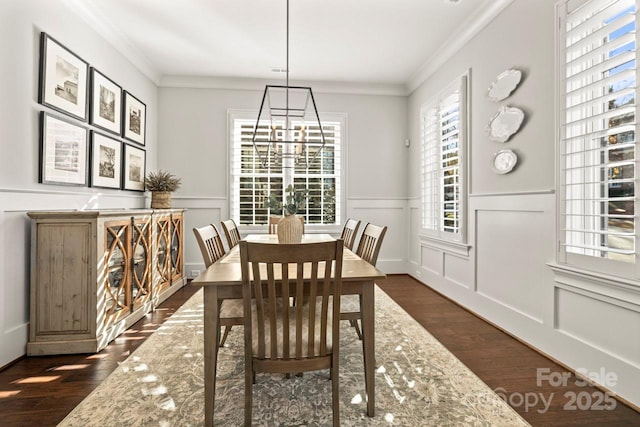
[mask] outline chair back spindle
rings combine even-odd
[[[233,248],[235,246],[240,242],[241,238],[239,231],[235,222],[232,218],[221,222],[222,227],[226,237],[229,249]]]

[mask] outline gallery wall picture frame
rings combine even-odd
[[[90,112],[90,123],[98,128],[120,135],[122,127],[122,88],[95,68],[91,66],[91,83]]]
[[[91,131],[91,151],[90,186],[93,187],[120,189],[122,180],[122,142],[110,136],[95,131]]]
[[[134,191],[145,191],[146,161],[146,152],[142,149],[126,143],[124,145],[124,157],[122,174],[123,176],[122,185],[122,189]]]
[[[145,146],[146,113],[146,105],[137,98],[127,91],[124,91],[123,125],[122,136],[131,141]]]
[[[41,112],[40,129],[41,142],[40,147],[40,160],[39,183],[51,184],[87,186],[88,130],[68,120],[51,115],[45,112]]]
[[[40,59],[39,100],[41,104],[85,122],[87,121],[87,100],[89,73],[89,67],[88,63],[46,33],[41,32]]]

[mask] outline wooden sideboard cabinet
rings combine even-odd
[[[147,313],[153,309],[186,283],[183,264],[183,233],[184,209],[153,210],[136,209],[132,210],[45,211],[34,211],[26,213],[32,220],[31,251],[30,327],[27,355],[41,355],[97,352]]]

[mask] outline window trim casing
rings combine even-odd
[[[339,234],[342,229],[342,223],[347,219],[347,191],[348,187],[347,182],[346,166],[348,163],[348,113],[344,112],[319,112],[320,121],[333,121],[340,122],[341,129],[340,150],[340,175],[339,173],[340,185],[339,210],[336,214],[336,225],[322,224],[305,224],[305,228],[309,228],[315,233],[320,233]],[[226,164],[227,174],[227,217],[231,219],[233,210],[233,199],[234,177],[232,168],[234,151],[234,119],[241,119],[251,120],[255,123],[258,111],[249,109],[227,109],[226,156],[227,160]],[[237,218],[233,218],[238,224],[238,228],[243,234],[250,233],[254,233],[258,234],[267,232],[267,225],[243,225],[239,223]]]
[[[555,91],[555,119],[556,137],[555,146],[556,210],[556,262],[561,266],[578,271],[590,271],[602,274],[608,274],[630,280],[640,280],[640,229],[638,220],[635,225],[635,261],[632,263],[579,254],[566,251],[566,236],[564,230],[566,208],[563,201],[565,197],[565,178],[562,170],[563,166],[563,146],[564,136],[563,127],[565,123],[564,115],[565,111],[565,59],[566,53],[564,45],[565,37],[564,26],[568,15],[595,0],[561,0],[556,3],[555,14],[557,25],[555,29],[555,77],[554,81]],[[637,192],[640,188],[640,158],[639,154],[640,144],[636,143],[636,153],[635,166],[636,170],[635,183],[636,194],[635,209],[640,208]],[[635,114],[636,120],[635,134],[637,139],[640,131],[640,102],[636,102]],[[636,28],[638,28],[640,13],[638,7],[640,2],[636,1]],[[637,49],[640,37],[636,34],[636,65],[640,59]],[[635,74],[636,82],[640,81],[640,68],[637,64]],[[640,95],[640,91],[636,88],[636,96]]]
[[[460,119],[459,142],[459,206],[458,211],[460,232],[456,234],[445,232],[441,230],[433,230],[424,228],[423,218],[425,205],[424,174],[421,170],[420,175],[421,184],[420,193],[420,231],[419,236],[422,241],[431,243],[440,248],[453,247],[457,248],[456,252],[468,255],[468,215],[467,211],[468,201],[468,164],[469,146],[470,104],[469,99],[471,70],[468,69],[435,94],[422,103],[419,111],[420,135],[420,156],[421,168],[424,160],[425,139],[423,133],[423,120],[424,112],[434,104],[438,105],[441,99],[454,92],[457,87],[460,91],[460,104],[459,111],[465,115]]]

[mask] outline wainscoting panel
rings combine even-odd
[[[214,224],[218,229],[222,236],[222,241],[226,248],[227,243],[220,221],[228,219],[228,204],[226,198],[203,197],[194,198],[184,197],[174,197],[173,206],[187,209],[184,226],[185,238],[184,267],[187,277],[194,277],[205,268],[201,253],[192,230],[195,227],[201,227],[210,224]]]
[[[443,276],[443,255],[442,251],[429,247],[423,246],[421,248],[421,267],[431,274],[437,276]]]
[[[408,230],[406,225],[409,220],[409,216],[406,199],[356,199],[348,199],[346,217],[361,219],[361,226],[356,241],[356,245],[365,226],[368,222],[378,225],[384,225],[388,226],[376,266],[387,274],[406,273],[406,261],[409,248]]]
[[[556,329],[561,332],[592,347],[597,348],[610,355],[633,364],[636,368],[640,368],[640,341],[636,338],[640,336],[640,306],[630,306],[622,301],[618,301],[601,295],[574,288],[562,286],[555,289],[556,323]]]
[[[531,198],[543,202],[543,196],[512,196],[507,200],[497,197],[474,199],[472,204],[475,233],[476,263],[476,292],[508,308],[539,322],[543,322],[544,314],[545,297],[542,291],[552,278],[546,264],[549,260],[549,248],[553,248],[553,214],[544,204],[536,204]]]
[[[469,257],[462,257],[455,255],[444,253],[443,271],[443,275],[446,279],[455,284],[464,288],[469,289],[472,287],[473,280],[472,267]]]

